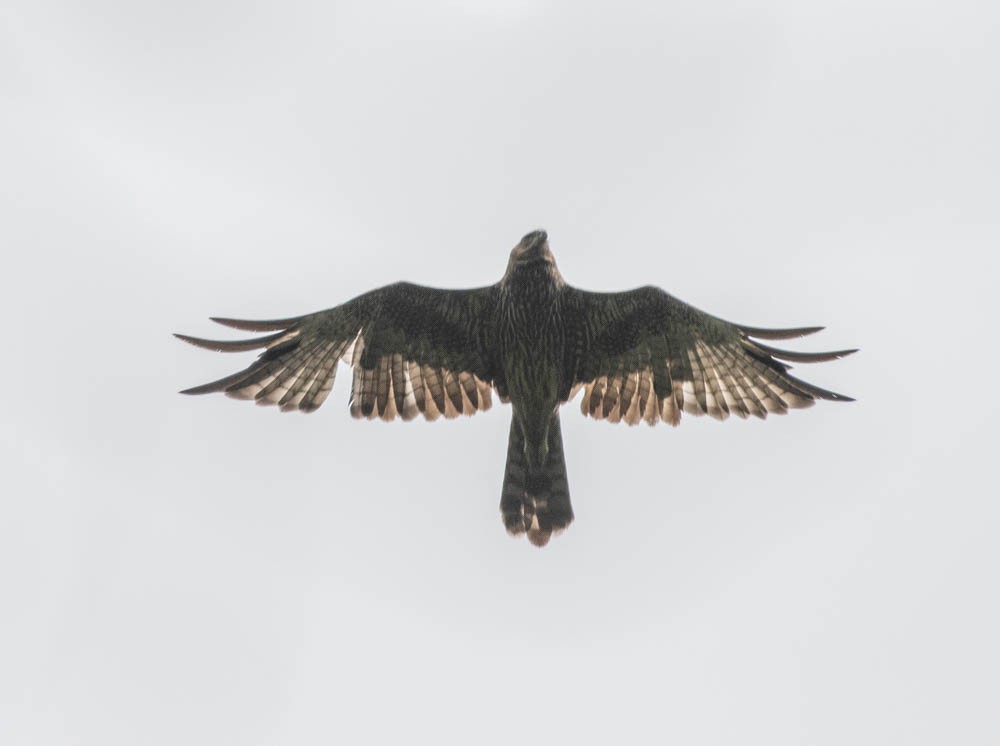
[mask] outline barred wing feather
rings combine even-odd
[[[338,307],[305,316],[269,321],[251,321],[213,317],[214,321],[240,330],[274,332],[254,339],[231,341],[209,340],[178,334],[178,338],[200,347],[223,352],[238,352],[264,348],[256,361],[248,368],[227,377],[182,391],[187,394],[223,392],[232,397],[278,406],[283,410],[315,411],[326,399],[333,385],[340,360],[353,367],[351,412],[354,417],[410,420],[421,413],[427,420],[473,413],[491,408],[492,367],[484,342],[488,332],[481,328],[481,320],[492,318],[493,289],[442,290],[405,283],[399,283],[368,292]]]
[[[577,291],[571,296],[578,322],[567,336],[576,341],[572,395],[582,388],[581,409],[585,415],[614,422],[654,424],[661,420],[677,426],[683,412],[723,419],[730,415],[765,418],[769,413],[784,414],[788,409],[812,406],[816,399],[851,401],[849,397],[817,387],[790,375],[787,361],[809,363],[839,359],[857,350],[811,353],[787,351],[765,345],[756,339],[791,339],[819,331],[823,327],[803,327],[791,329],[763,329],[732,324],[698,310],[653,286],[620,293],[596,293]]]

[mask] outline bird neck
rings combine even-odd
[[[543,295],[555,292],[566,284],[553,261],[549,260],[541,260],[530,262],[512,262],[500,283],[502,287],[511,292],[536,294]]]

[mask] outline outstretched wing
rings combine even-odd
[[[731,413],[743,418],[753,415],[764,419],[768,413],[784,414],[788,409],[811,406],[816,399],[851,401],[848,397],[815,386],[789,375],[787,362],[821,362],[841,358],[857,350],[814,353],[801,353],[776,349],[753,339],[789,339],[813,333],[823,328],[763,329],[731,324],[701,311],[652,286],[619,293],[572,292],[570,304],[576,329],[568,330],[568,339],[576,341],[576,350],[572,350],[573,392],[582,387],[584,391],[581,406],[583,413],[598,419],[635,424],[644,419],[650,426],[661,419],[677,426],[683,411],[695,415],[707,414],[721,421]]]
[[[232,397],[277,405],[283,410],[314,411],[323,403],[333,386],[339,360],[354,367],[350,413],[356,417],[409,420],[421,413],[429,420],[490,409],[493,368],[485,346],[494,300],[494,288],[467,290],[440,290],[402,282],[368,292],[332,309],[300,317],[269,321],[246,321],[216,317],[213,321],[239,329],[274,333],[253,339],[237,341],[213,341],[177,334],[181,340],[215,351],[234,352],[265,348],[256,361],[243,371],[181,392],[188,394],[223,392]]]

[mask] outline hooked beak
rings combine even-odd
[[[521,239],[521,250],[518,257],[519,261],[533,261],[547,258],[547,233],[543,230],[538,230],[527,234]]]

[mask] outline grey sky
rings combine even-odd
[[[0,232],[4,334],[0,554],[0,742],[7,744],[147,744],[494,743],[871,744],[996,743],[997,598],[996,401],[1000,140],[1000,14],[992,3],[864,2],[595,3],[426,1],[421,3],[9,2],[0,12]],[[316,415],[285,415],[221,397],[183,398],[175,391],[233,371],[253,357],[214,355],[181,345],[170,331],[222,337],[207,316],[282,317],[318,310],[398,279],[454,288],[496,282],[518,237],[542,226],[568,282],[595,291],[655,284],[716,315],[756,326],[826,324],[829,329],[796,349],[863,348],[855,358],[796,371],[810,381],[859,398],[757,422],[684,419],[679,429],[613,426],[564,410],[563,431],[576,523],[542,552],[503,533],[498,507],[510,408],[452,422],[364,423],[349,418],[347,375]]]

